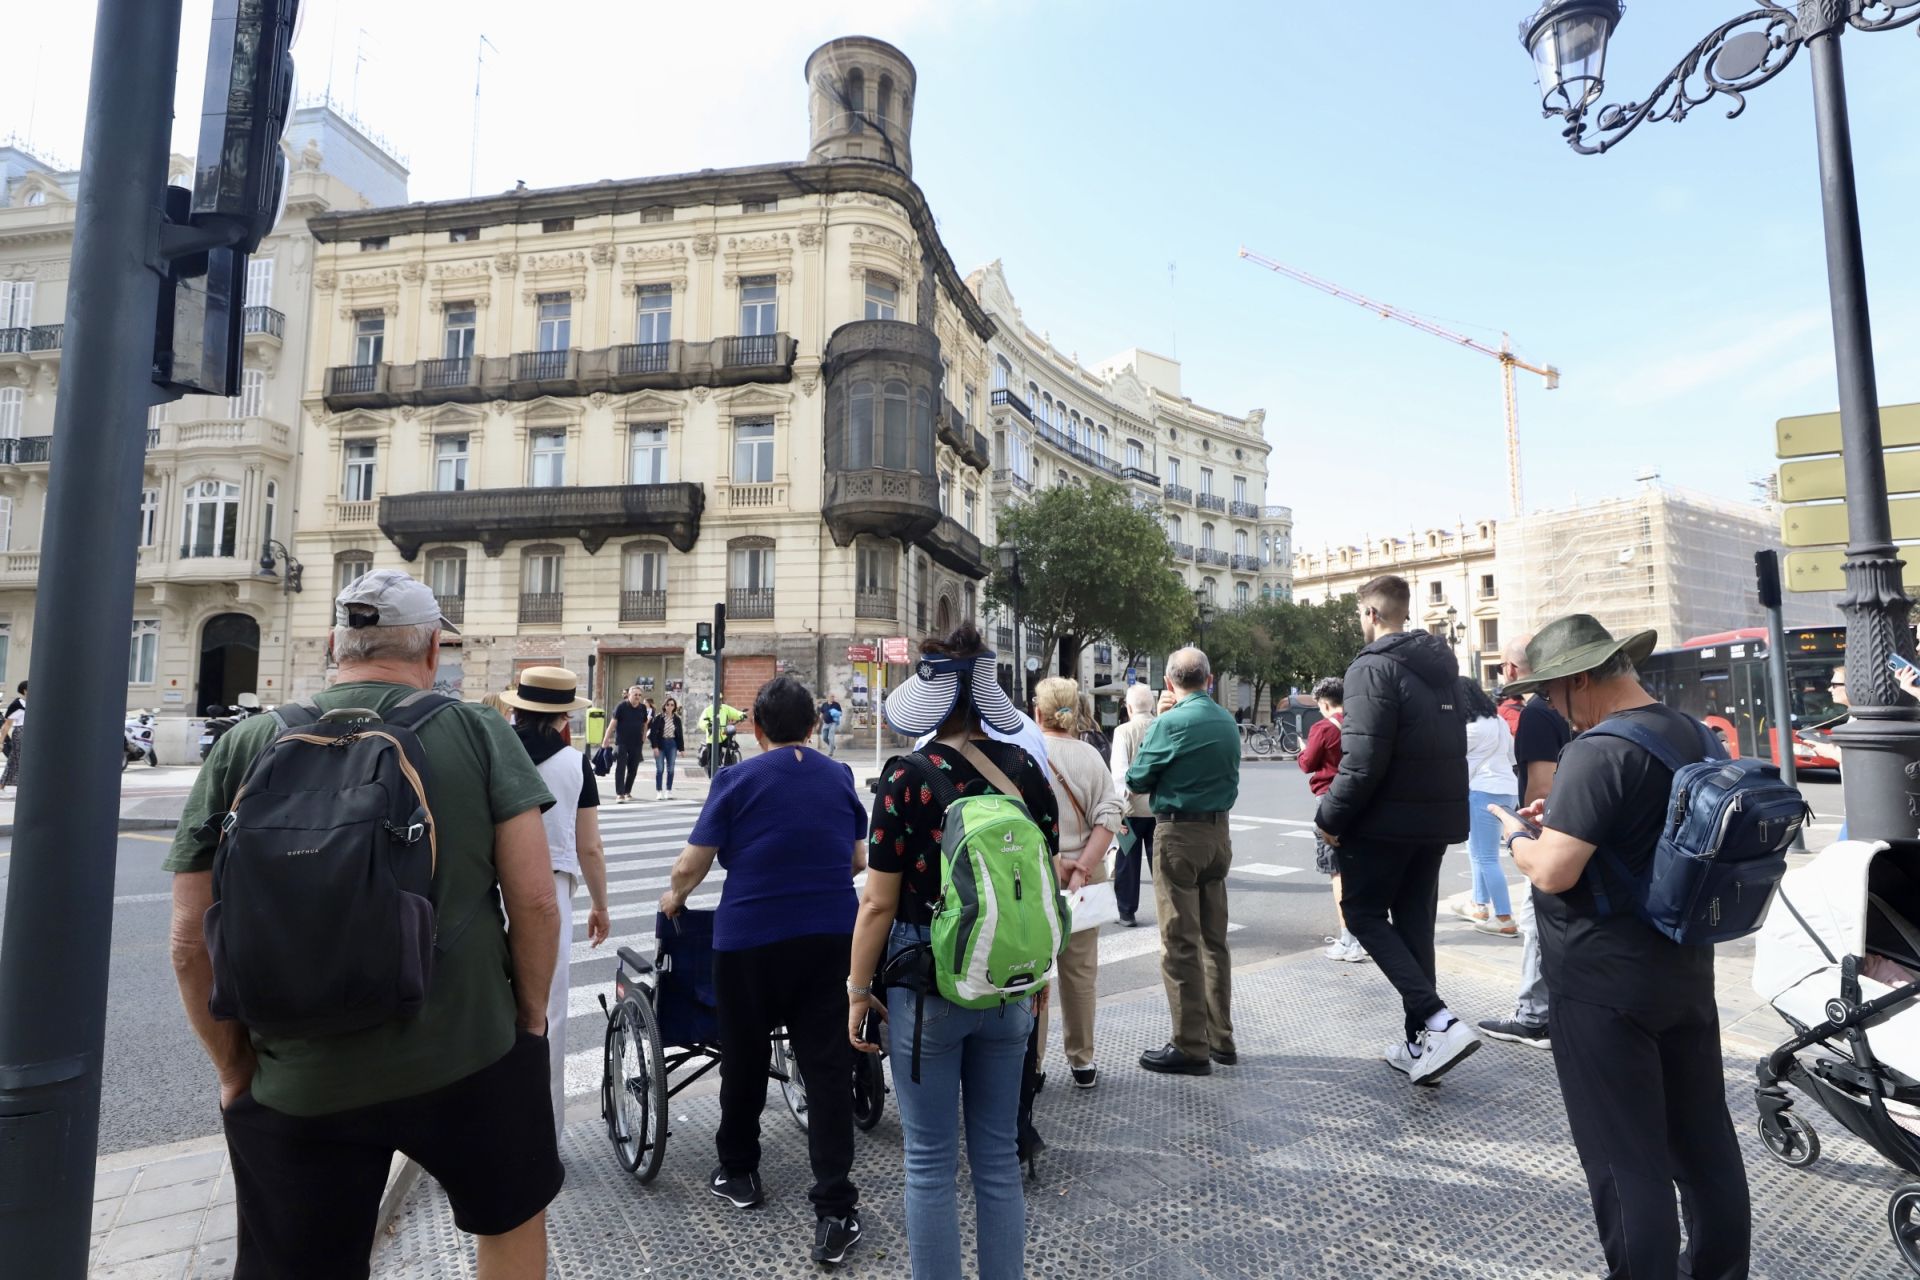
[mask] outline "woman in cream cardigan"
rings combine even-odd
[[[1058,814],[1060,852],[1056,867],[1063,890],[1107,881],[1106,855],[1124,823],[1124,802],[1113,783],[1108,764],[1097,749],[1080,740],[1079,690],[1075,681],[1056,677],[1041,681],[1036,692],[1036,718],[1044,732]],[[1075,1087],[1090,1089],[1097,1084],[1093,1038],[1098,958],[1098,929],[1089,929],[1075,933],[1057,962],[1052,990],[1061,1010],[1064,1048]],[[1049,1011],[1042,1011],[1037,1034],[1043,1061],[1049,1032]]]

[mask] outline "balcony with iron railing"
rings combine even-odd
[[[1193,494],[1189,487],[1176,483],[1166,483],[1162,489],[1163,495],[1169,501],[1191,504],[1193,500]]]
[[[917,471],[873,468],[855,471],[827,471],[821,513],[837,545],[848,546],[859,533],[911,541],[929,532],[941,518],[937,480]]]
[[[11,355],[56,354],[62,349],[64,325],[0,328],[0,356]]]
[[[523,624],[557,624],[563,619],[564,594],[560,592],[523,593],[519,596],[518,621]]]
[[[370,408],[486,400],[527,401],[541,396],[679,389],[790,382],[796,347],[791,335],[780,334],[624,345],[611,347],[433,359],[393,365],[334,366],[327,371],[325,397],[329,409]]]
[[[1233,500],[1228,503],[1228,514],[1236,518],[1253,519],[1260,519],[1261,511],[1260,505],[1238,500]]]
[[[411,561],[426,542],[479,541],[490,555],[500,555],[511,540],[577,537],[591,554],[612,537],[646,533],[664,537],[681,552],[690,551],[698,536],[705,495],[698,483],[680,482],[667,484],[521,488],[420,492],[383,497],[378,504],[379,530]]]
[[[955,572],[976,580],[984,578],[988,571],[984,547],[980,539],[952,518],[943,516],[929,532],[916,543],[927,551],[932,559]]]
[[[1030,423],[1034,421],[1032,410],[1027,403],[1008,389],[994,389],[990,395],[990,407],[1009,409]]]
[[[1161,488],[1161,481],[1158,475],[1141,467],[1128,465],[1121,468],[1121,475],[1123,479],[1157,490]]]
[[[1013,631],[1010,626],[1001,626],[996,629],[995,642],[997,653],[1000,658],[1010,661],[1012,657]]]
[[[51,437],[47,436],[0,438],[0,464],[16,464],[23,465],[45,463],[49,460]]]
[[[1121,468],[1109,457],[1083,442],[1071,438],[1050,425],[1042,423],[1037,426],[1037,435],[1042,442],[1111,477],[1118,478],[1122,475]]]
[[[441,594],[435,593],[443,618],[457,626],[465,623],[464,595]]]
[[[624,622],[641,621],[664,621],[666,614],[666,593],[664,589],[650,590],[623,590],[620,594],[620,620]]]
[[[271,306],[255,305],[243,308],[243,331],[246,336],[260,336],[278,341],[284,338],[285,315]]]
[[[1206,493],[1201,493],[1194,496],[1193,505],[1202,510],[1216,512],[1224,512],[1226,508],[1226,501],[1217,495]]]
[[[1196,564],[1223,567],[1227,566],[1229,562],[1228,552],[1214,548],[1201,547],[1195,550],[1194,557]]]
[[[730,588],[727,593],[727,611],[729,619],[772,619],[775,615],[775,593],[773,588]]]
[[[1180,541],[1170,541],[1169,545],[1175,558],[1179,560],[1190,561],[1194,558],[1194,548],[1191,543]]]
[[[898,617],[898,594],[894,589],[875,588],[856,591],[856,617],[891,621]]]
[[[1230,564],[1233,570],[1243,572],[1258,572],[1260,566],[1259,557],[1249,554],[1235,553],[1231,555]]]

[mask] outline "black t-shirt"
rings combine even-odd
[[[896,918],[909,924],[928,924],[931,919],[930,904],[939,901],[942,891],[939,853],[945,809],[934,796],[921,771],[895,761],[886,774],[872,808],[868,850],[869,868],[878,872],[904,875]],[[1047,770],[1017,745],[989,740],[972,742],[1014,783],[1052,853],[1059,852],[1057,804]],[[938,742],[928,742],[924,754],[928,763],[947,772],[958,794],[965,796],[994,790],[964,757]]]
[[[623,700],[615,705],[612,713],[614,736],[619,746],[630,749],[640,747],[645,736],[649,714],[644,704],[637,707]]]
[[[1557,761],[1572,735],[1566,720],[1540,696],[1527,699],[1521,709],[1514,744],[1517,784],[1516,795],[1525,803],[1527,790],[1528,767],[1530,763]]]
[[[1713,947],[1677,945],[1639,918],[1633,903],[1634,887],[1614,872],[1602,855],[1608,850],[1638,878],[1648,872],[1667,810],[1673,774],[1641,748],[1621,738],[1588,734],[1573,739],[1561,754],[1545,815],[1545,826],[1597,846],[1586,874],[1602,876],[1612,913],[1599,919],[1586,877],[1563,895],[1533,891],[1546,981],[1552,994],[1617,1009],[1656,1012],[1713,1005]],[[1665,737],[1686,760],[1704,758],[1697,722],[1657,702],[1619,714]]]

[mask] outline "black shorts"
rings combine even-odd
[[[238,1225],[236,1280],[367,1277],[378,1211],[393,1153],[398,1150],[416,1161],[444,1187],[459,1229],[475,1235],[503,1235],[533,1218],[553,1200],[563,1183],[549,1093],[549,1046],[544,1038],[517,1031],[513,1049],[493,1064],[429,1094],[321,1116],[297,1117],[266,1108],[244,1092],[222,1116],[235,1179]]]

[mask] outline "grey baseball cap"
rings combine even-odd
[[[425,584],[398,570],[381,569],[371,571],[353,580],[337,595],[335,603],[335,626],[351,626],[348,606],[359,605],[375,610],[373,622],[360,624],[382,627],[432,625],[451,634],[459,634],[458,630],[446,619],[432,590]]]

